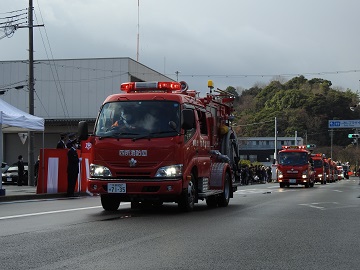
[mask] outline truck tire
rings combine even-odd
[[[217,199],[216,196],[210,196],[206,198],[206,203],[209,208],[214,208],[216,207],[218,202],[217,203]]]
[[[101,202],[102,206],[105,211],[116,211],[118,208],[120,204],[120,198],[117,196],[110,194],[101,194]]]
[[[138,201],[131,201],[131,209],[138,209],[140,206],[140,202]]]
[[[241,178],[240,175],[239,160],[240,162],[239,150],[238,141],[235,133],[233,130],[229,130],[229,131],[224,137],[221,142],[221,152],[222,154],[227,156],[230,160],[230,164],[233,172],[234,177],[236,182],[240,183]]]
[[[224,185],[224,189],[222,194],[217,198],[218,202],[218,206],[220,207],[224,207],[228,206],[230,199],[231,185],[231,181],[229,173],[226,173],[225,176]]]
[[[195,182],[195,178],[193,174],[191,174],[191,179],[189,183],[188,188],[184,190],[180,196],[178,203],[179,208],[183,211],[188,212],[192,211],[194,208],[195,198],[195,194],[196,192],[194,182]]]

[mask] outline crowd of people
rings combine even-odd
[[[253,165],[247,166],[249,165],[243,165],[241,169],[241,181],[242,185],[247,185],[255,183],[268,183],[272,181],[272,171],[271,167],[267,166],[268,167],[261,165]]]

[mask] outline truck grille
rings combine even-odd
[[[153,168],[157,166],[157,163],[151,162],[137,162],[135,167],[133,168]],[[130,166],[128,162],[109,162],[109,164],[113,167],[124,169],[125,168],[130,168]]]

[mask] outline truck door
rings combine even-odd
[[[199,131],[199,144],[197,148],[198,168],[198,176],[201,177],[209,177],[210,167],[210,157],[209,153],[210,147],[210,141],[208,131],[209,133],[207,122],[205,109],[197,109],[197,115],[198,119],[197,123],[198,123],[197,128]]]

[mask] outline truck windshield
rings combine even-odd
[[[315,159],[314,162],[314,168],[322,168],[324,166],[322,160]]]
[[[132,139],[165,137],[178,135],[180,132],[180,106],[178,102],[170,101],[117,101],[115,102],[105,103],[102,107],[97,120],[95,128],[95,135],[101,137],[132,138]]]
[[[308,154],[304,152],[280,152],[279,155],[279,164],[284,165],[303,165],[308,164]]]

